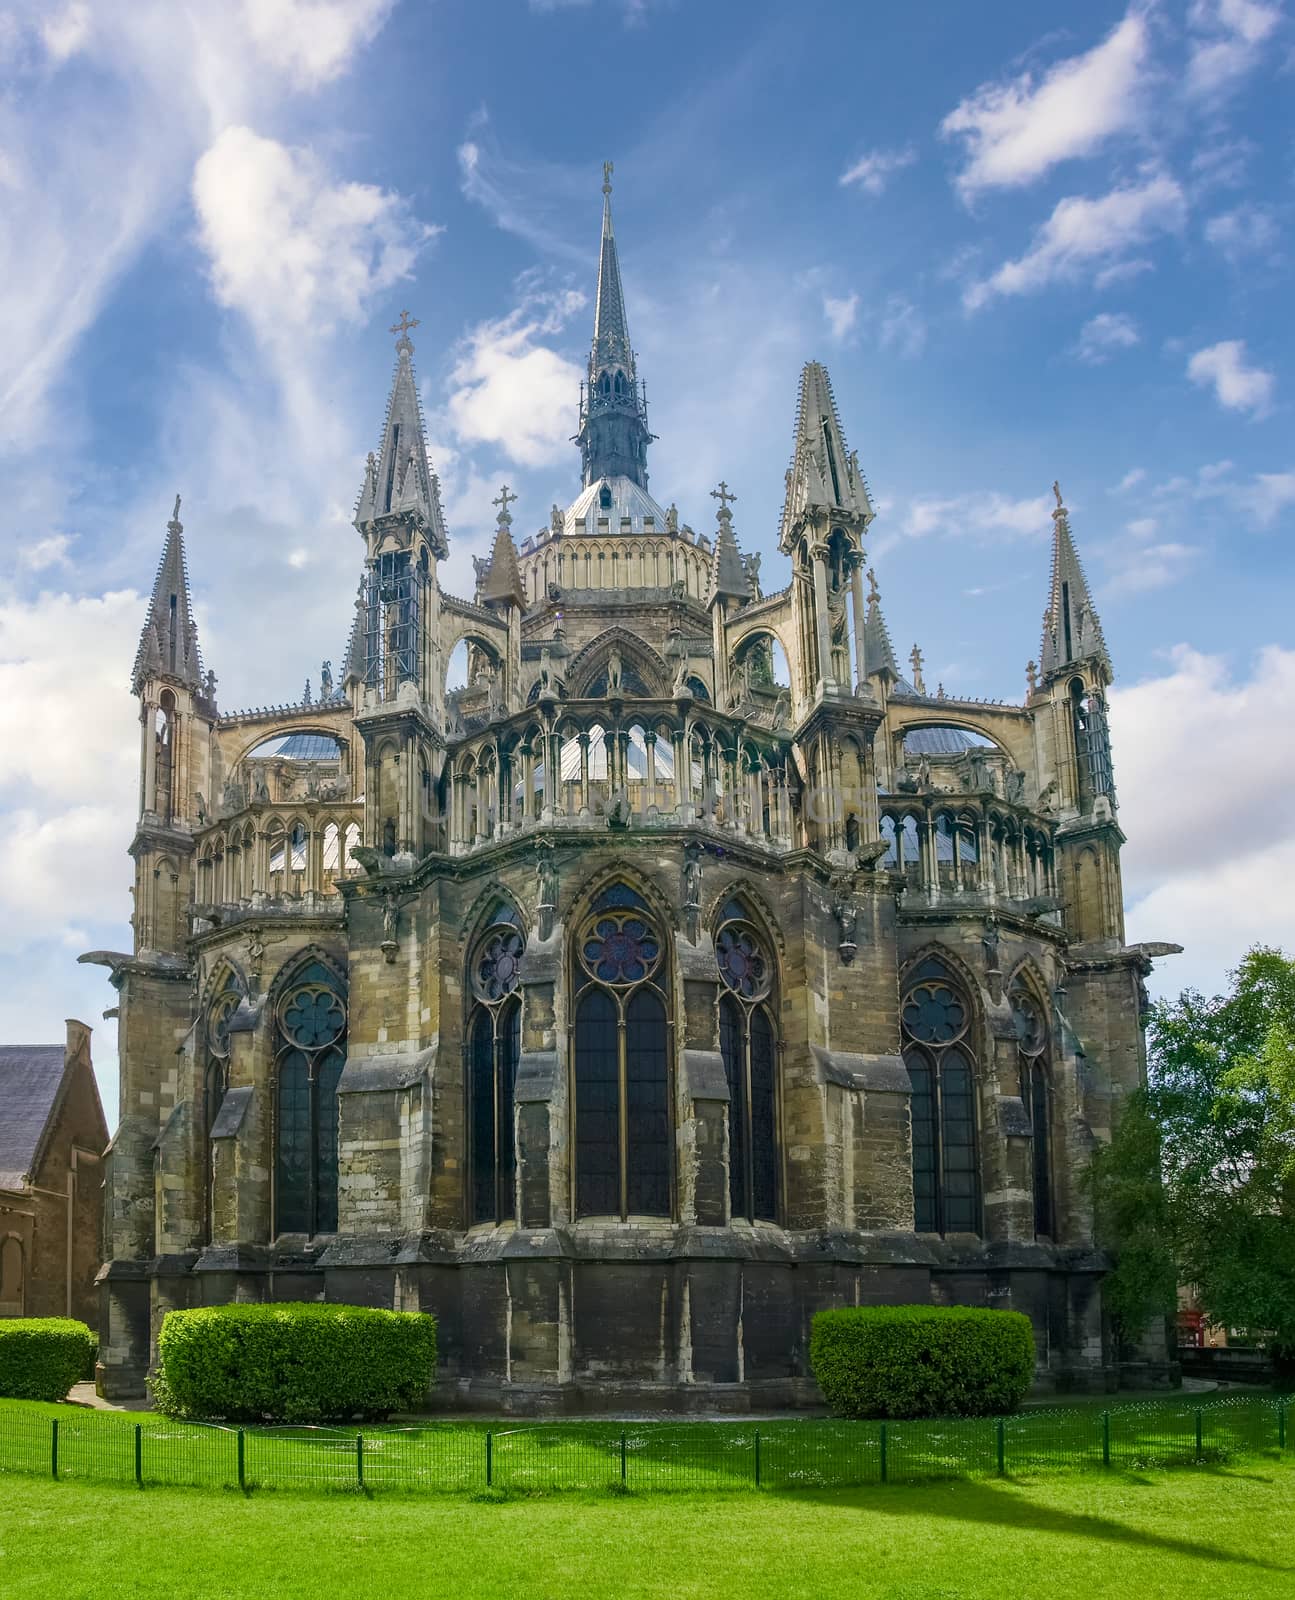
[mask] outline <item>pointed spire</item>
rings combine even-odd
[[[356,511],[357,528],[387,516],[412,515],[428,529],[432,546],[442,559],[448,552],[437,479],[430,466],[426,448],[425,429],[412,360],[414,346],[408,331],[419,323],[404,310],[391,331],[399,335],[396,343],[397,359],[378,452],[369,455]]]
[[[344,685],[352,681],[362,681],[365,675],[365,628],[364,584],[362,579],[357,588],[353,620],[345,653],[341,680]]]
[[[718,529],[712,555],[707,604],[712,605],[723,599],[734,599],[744,603],[752,598],[750,582],[733,530],[730,503],[737,499],[722,479],[716,490],[710,492],[720,503],[717,512]]]
[[[1040,661],[1043,681],[1088,659],[1102,663],[1108,679],[1111,674],[1111,663],[1085,574],[1077,554],[1058,482],[1054,482],[1053,489],[1057,504],[1052,516],[1054,525],[1052,566],[1049,601],[1044,620]]]
[[[508,510],[508,503],[517,499],[505,484],[501,488],[500,494],[492,503],[500,507],[497,517],[497,529],[491,556],[480,585],[480,597],[485,602],[508,602],[525,608],[525,592],[520,573],[516,548],[511,533],[512,518]]]
[[[603,215],[594,328],[585,383],[582,387],[579,434],[585,488],[604,478],[627,477],[643,488],[647,488],[646,449],[652,438],[647,425],[646,399],[636,375],[635,357],[631,346],[610,203],[612,162],[603,163]]]
[[[867,574],[870,586],[863,631],[863,657],[865,677],[888,674],[892,680],[899,680],[899,673],[891,641],[881,608],[875,572],[870,568]]]
[[[856,454],[847,449],[827,370],[818,362],[808,362],[802,370],[797,409],[792,461],[786,476],[786,492],[782,516],[780,542],[784,551],[790,549],[799,523],[808,511],[820,508],[860,519],[864,529],[876,514]]]
[[[132,675],[132,690],[138,695],[148,678],[166,678],[199,693],[203,688],[201,659],[193,616],[183,538],[183,527],[179,520],[180,498],[177,494],[143,629]]]

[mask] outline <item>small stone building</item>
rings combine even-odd
[[[102,1259],[103,1157],[109,1136],[91,1062],[91,1030],[79,1021],[68,1020],[66,1045],[0,1047],[0,1317],[71,1316],[96,1326],[99,1296],[94,1283]]]
[[[1143,981],[1157,948],[1124,943],[1118,812],[1105,713],[1112,665],[1058,491],[1039,655],[1020,703],[984,702],[925,681],[920,649],[900,671],[864,547],[875,509],[821,364],[802,370],[783,505],[747,508],[783,557],[775,588],[739,544],[732,490],[719,483],[709,532],[649,491],[647,406],[631,346],[606,182],[593,339],[577,408],[580,490],[519,544],[508,486],[470,599],[447,593],[438,574],[451,540],[426,445],[407,313],[400,317],[392,391],[357,501],[359,587],[344,661],[295,705],[223,710],[198,650],[177,500],[133,672],[142,728],[133,951],[92,953],[120,992],[121,1122],[111,1153],[100,1350],[105,1394],[139,1392],[167,1308],[233,1300],[315,1298],[424,1309],[439,1317],[443,1403],[535,1408],[798,1404],[814,1398],[805,1352],[813,1311],[845,1303],[930,1301],[1020,1307],[1035,1324],[1041,1384],[1100,1382],[1105,1358],[1101,1274],[1080,1178],[1143,1070]],[[466,654],[465,682],[446,684],[455,654]]]

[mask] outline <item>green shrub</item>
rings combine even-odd
[[[285,1303],[229,1305],[166,1313],[158,1341],[158,1370],[151,1382],[157,1408],[173,1416],[238,1421],[310,1423],[333,1419],[377,1418],[422,1404],[436,1374],[436,1321],[429,1315],[334,1304]]]
[[[2,1397],[61,1402],[72,1386],[85,1378],[88,1369],[92,1371],[97,1349],[97,1338],[85,1324],[74,1319],[53,1317],[0,1320],[0,1393]]]
[[[833,1308],[814,1315],[809,1363],[830,1409],[846,1417],[908,1417],[997,1414],[1015,1409],[1030,1387],[1035,1367],[1035,1347],[1030,1319],[1018,1312],[974,1308],[914,1306]]]

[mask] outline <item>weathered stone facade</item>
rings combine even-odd
[[[1096,1382],[1103,1370],[1101,1271],[1079,1178],[1143,1068],[1140,1014],[1151,949],[1123,944],[1118,825],[1104,720],[1110,663],[1058,495],[1044,650],[1021,706],[961,700],[899,673],[862,546],[874,509],[820,365],[804,368],[778,541],[791,583],[764,595],[757,560],[741,556],[725,484],[713,536],[697,535],[647,492],[647,433],[606,199],[595,332],[580,409],[581,495],[518,549],[505,488],[494,547],[470,603],[443,592],[436,573],[449,541],[423,434],[406,317],[380,449],[369,457],[356,516],[365,563],[344,670],[297,706],[222,715],[199,659],[176,504],[135,671],[143,736],[133,953],[96,952],[120,992],[122,1116],[111,1157],[101,1376],[107,1394],[138,1391],[166,1308],[234,1299],[319,1298],[432,1310],[441,1324],[441,1404],[517,1408],[800,1404],[814,1399],[805,1355],[811,1313],[830,1304],[916,1300],[1018,1306],[1034,1319],[1041,1383]],[[467,644],[467,684],[447,692],[447,663]]]

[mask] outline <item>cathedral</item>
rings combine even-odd
[[[740,546],[734,493],[720,481],[701,532],[649,486],[650,424],[629,330],[606,170],[592,342],[578,401],[579,493],[520,541],[506,485],[471,598],[448,594],[438,575],[451,538],[426,445],[408,313],[400,315],[392,391],[356,504],[358,591],[343,659],[294,705],[224,710],[200,655],[177,499],[132,674],[142,731],[131,952],[93,951],[118,993],[121,1117],[107,1160],[99,1382],[110,1398],[141,1394],[166,1310],[236,1300],[325,1300],[429,1311],[439,1319],[438,1406],[528,1412],[783,1407],[815,1403],[806,1350],[813,1312],[837,1304],[936,1302],[1019,1308],[1034,1322],[1040,1387],[1100,1386],[1111,1359],[1083,1170],[1143,1072],[1144,979],[1161,947],[1124,943],[1118,812],[1105,710],[1112,665],[1058,489],[1042,639],[1021,704],[969,699],[925,681],[919,649],[899,667],[865,549],[875,507],[822,364],[802,368],[782,510],[777,512],[778,588]]]

